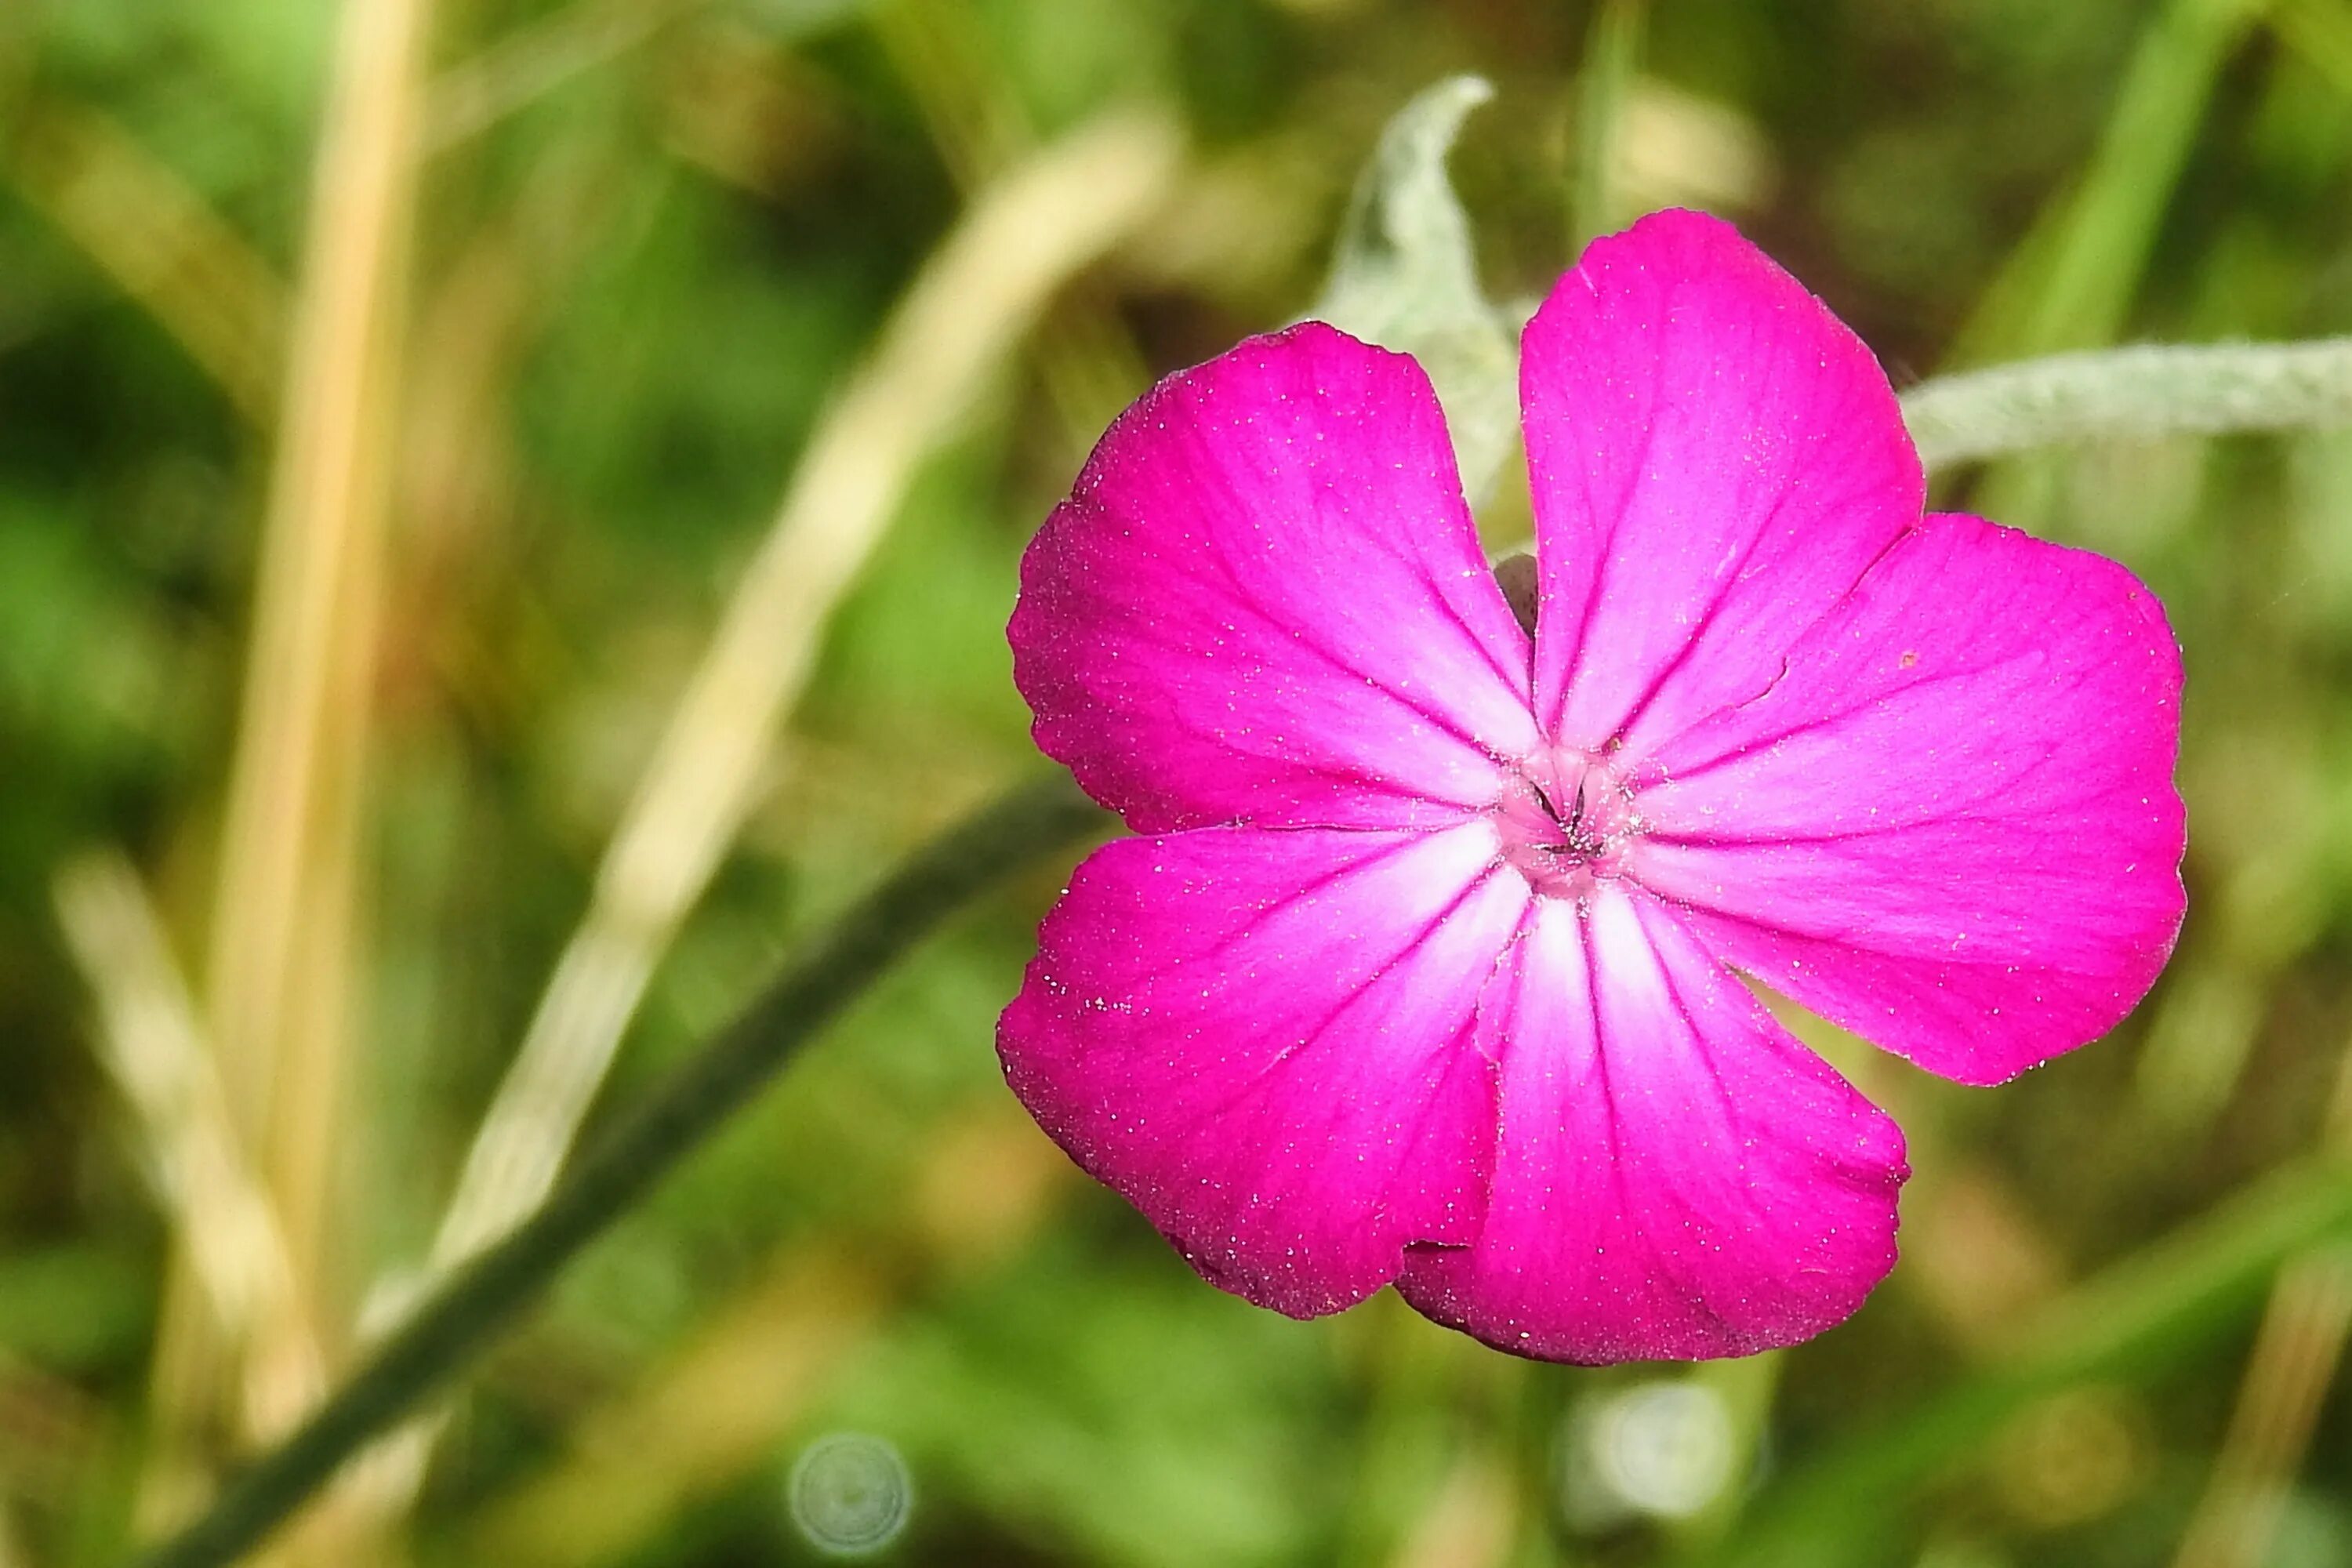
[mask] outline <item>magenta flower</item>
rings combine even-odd
[[[1806,1339],[1848,1316],[1892,1265],[1905,1146],[1898,1128],[1762,1009],[1733,969],[1948,1079],[1992,1084],[2100,1035],[2153,984],[2182,918],[2183,810],[2172,784],[2181,665],[2159,605],[2124,568],[1966,515],[1924,514],[1924,474],[1884,374],[1851,331],[1725,223],[1670,211],[1592,246],[1525,331],[1520,391],[1539,545],[1530,637],[1481,556],[1438,405],[1418,365],[1311,321],[1164,380],[1116,423],[1028,551],[1010,637],[1039,744],[1137,831],[1079,867],[999,1033],[1013,1089],[1077,1163],[1129,1197],[1210,1281],[1297,1317],[1339,1310],[1392,1282],[1420,1311],[1507,1351],[1574,1362],[1738,1354]]]

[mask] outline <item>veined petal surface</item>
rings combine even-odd
[[[1923,516],[1924,476],[1885,377],[1863,344],[1788,275],[1717,219],[1666,212],[1591,247],[1526,330],[1520,382],[1538,542],[1535,641],[1522,633],[1479,552],[1434,397],[1412,363],[1309,322],[1166,380],[1116,424],[1028,553],[1010,638],[1040,745],[1146,837],[1098,850],[1073,877],[998,1038],[1013,1089],[1077,1163],[1130,1199],[1206,1279],[1298,1317],[1340,1310],[1391,1281],[1429,1316],[1516,1353],[1582,1363],[1740,1354],[1802,1341],[1849,1316],[1892,1265],[1905,1145],[1895,1124],[1765,1013],[1735,969],[1946,1077],[1992,1082],[2096,1036],[2147,992],[2179,927],[2183,815],[2174,785],[2181,666],[2160,608],[2124,569],[1969,517]]]
[[[1885,378],[1865,346],[1817,300],[1723,221],[1689,212],[1666,211],[1592,245],[1558,285],[1523,334],[1521,390],[1541,581],[1535,693],[1538,719],[1563,745],[1635,755],[1719,707],[1753,697],[1771,683],[1790,642],[1832,607],[1922,513],[1925,478]]]
[[[1536,742],[1528,704],[1529,649],[1480,552],[1437,402],[1415,363],[1311,321],[1167,378],[1119,418],[1029,549],[1009,635],[1040,748],[1068,764],[1084,788],[1144,833],[1242,820],[1265,826],[1387,826],[1444,823],[1492,801],[1502,757],[1524,754]]]
[[[1444,832],[1210,829],[1113,842],[1084,862],[1042,930],[1039,954],[999,1027],[999,1050],[1014,1093],[1081,1166],[1127,1196],[1211,1281],[1295,1317],[1330,1312],[1360,1300],[1393,1279],[1409,1243],[1468,1241],[1475,1232],[1496,1125],[1493,1073],[1474,1042],[1478,995],[1532,898],[1524,880],[1497,861],[1492,824],[1475,820]]]
[[[1907,1172],[1900,1131],[1824,1063],[1779,1026],[1663,907],[1637,890],[1612,884],[1593,896],[1583,917],[1566,900],[1538,900],[1482,1005],[1476,1037],[1500,1066],[1500,1129],[1482,1222],[1468,1246],[1415,1247],[1399,1286],[1407,1300],[1429,1316],[1517,1354],[1590,1363],[1742,1354],[1801,1341],[1848,1317],[1895,1261],[1895,1194]]]
[[[1685,732],[1654,758],[1662,780],[1643,792],[1639,875],[1648,887],[1689,905],[1692,927],[1718,954],[1792,999],[1941,1075],[1969,1082],[1995,1082],[2100,1035],[2137,1004],[2168,956],[2183,914],[2184,809],[2173,784],[2182,673],[2177,647],[2157,600],[2121,566],[1969,516],[1934,515],[1882,561],[1847,603],[1786,653],[1786,672],[1767,695]]]

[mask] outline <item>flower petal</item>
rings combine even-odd
[[[1210,1281],[1295,1317],[1339,1310],[1393,1279],[1408,1242],[1465,1239],[1475,1222],[1495,1122],[1490,1067],[1471,1044],[1477,995],[1530,897],[1523,879],[1497,864],[1492,825],[1476,820],[1444,832],[1211,829],[1112,843],[1086,860],[1042,930],[1040,953],[999,1027],[999,1050],[1013,1090],[1077,1163],[1131,1200]]]
[[[1022,595],[1010,626],[1017,683],[1033,708],[1039,747],[1067,764],[1088,792],[1145,833],[1243,819],[1266,826],[1389,826],[1440,820],[1494,799],[1499,754],[1524,755],[1537,741],[1528,703],[1529,648],[1480,553],[1437,403],[1418,364],[1311,321],[1165,379],[1115,423],[1024,558]]]
[[[1867,349],[1829,310],[1727,224],[1698,214],[1669,210],[1590,247],[1525,331],[1520,384],[1542,577],[1535,688],[1538,718],[1563,743],[1595,751],[1621,739],[1637,753],[1724,704],[1749,699],[1771,683],[1789,642],[1843,597],[1877,556],[1922,515],[1924,475],[1886,380]]]
[[[1469,1246],[1414,1247],[1398,1287],[1414,1307],[1496,1347],[1538,1358],[1591,1363],[1743,1354],[1806,1339],[1849,1316],[1895,1261],[1895,1194],[1907,1173],[1900,1130],[1786,1031],[1656,902],[1619,884],[1602,887],[1581,919],[1570,902],[1538,900],[1481,1007],[1479,1039],[1499,1059],[1501,1124],[1483,1224]]]
[[[1889,553],[1840,611],[1789,650],[1786,675],[1762,700],[1718,715],[1656,756],[1666,779],[1640,795],[1651,835],[1639,847],[1636,875],[1659,893],[1690,902],[1692,926],[1717,954],[1798,1002],[1949,1079],[1993,1083],[2102,1034],[2139,1001],[2168,956],[2183,912],[2184,809],[2173,784],[2182,666],[2160,605],[2122,566],[1969,517],[1937,514]]]

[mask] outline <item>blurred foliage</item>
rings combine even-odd
[[[2352,331],[2352,10],[2337,0],[1948,0],[1611,5],[1606,92],[1582,91],[1592,7],[1510,0],[445,0],[436,21],[370,771],[362,975],[326,1294],[356,1311],[373,1280],[415,1265],[646,758],[816,419],[972,190],[1029,149],[1114,104],[1172,105],[1192,147],[1165,210],[1074,287],[915,490],[832,626],[789,752],[733,858],[667,953],[605,1095],[619,1102],[726,1015],[794,938],[1030,753],[1002,636],[1019,550],[1105,420],[1150,377],[1298,315],[1318,293],[1356,174],[1398,107],[1454,71],[1496,83],[1453,157],[1491,299],[1538,297],[1582,229],[1673,201],[1731,215],[1851,321],[1904,384],[1942,365],[2122,340],[2304,335]],[[1853,1324],[1770,1363],[1696,1373],[1730,1412],[1728,1489],[1684,1520],[1577,1502],[1580,1444],[1617,1393],[1675,1369],[1579,1372],[1501,1359],[1379,1300],[1329,1323],[1294,1325],[1208,1289],[1120,1203],[1077,1179],[1011,1105],[990,1047],[1055,869],[930,944],[646,1209],[584,1259],[469,1397],[399,1545],[419,1563],[696,1564],[809,1560],[782,1498],[793,1456],[841,1427],[891,1440],[914,1475],[913,1519],[887,1560],[941,1563],[1634,1563],[1764,1554],[1802,1563],[2123,1564],[2167,1560],[2215,1478],[2284,1468],[2263,1563],[2352,1564],[2352,1406],[2331,1384],[2343,1324],[2307,1246],[2352,1232],[2328,1129],[2352,1009],[2352,436],[2095,448],[1946,479],[1947,500],[2121,556],[2160,590],[2188,649],[2191,921],[2170,975],[2118,1036],[1995,1092],[1962,1090],[1823,1040],[1913,1134],[1904,1265]],[[93,1003],[57,931],[50,879],[86,846],[124,845],[148,877],[190,974],[205,951],[278,389],[337,8],[249,1],[21,0],[0,10],[0,1563],[110,1562],[147,1489],[171,1241],[142,1140],[90,1049]],[[1525,532],[1509,480],[1488,522]]]

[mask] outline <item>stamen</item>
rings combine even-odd
[[[1494,809],[1505,857],[1538,891],[1559,897],[1583,897],[1597,879],[1621,874],[1627,851],[1640,829],[1630,790],[1605,762],[1579,752],[1538,755],[1520,764],[1509,790]],[[1571,776],[1575,780],[1572,795],[1565,786]]]

